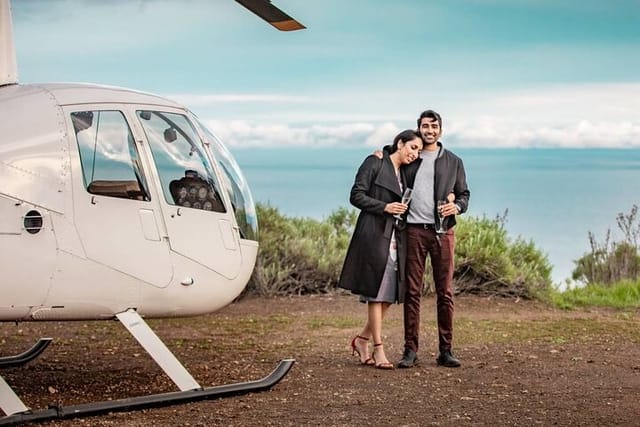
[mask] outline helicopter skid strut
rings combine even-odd
[[[14,356],[10,356],[0,357],[0,368],[5,368],[21,366],[25,364],[38,357],[48,346],[51,342],[53,338],[41,338],[28,350],[20,354]]]
[[[13,425],[18,423],[73,418],[122,411],[127,411],[166,406],[205,400],[210,400],[268,390],[283,379],[295,363],[295,359],[282,359],[270,374],[259,380],[202,388],[135,310],[130,309],[115,316],[134,337],[178,387],[179,391],[68,406],[50,406],[48,409],[33,411],[26,407],[13,390],[0,375],[0,407],[7,415],[0,419],[0,426]],[[29,350],[19,355],[0,358],[0,363],[4,359],[14,364],[0,367],[19,366],[37,357],[47,346],[52,339],[42,339]]]

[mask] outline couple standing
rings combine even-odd
[[[419,115],[417,131],[405,130],[394,138],[393,145],[385,147],[381,156],[377,154],[368,156],[358,170],[350,196],[351,203],[361,210],[345,260],[338,286],[359,295],[361,301],[367,303],[367,322],[364,328],[351,342],[352,352],[358,355],[361,363],[383,369],[393,369],[394,365],[386,357],[382,341],[382,320],[392,303],[404,303],[404,353],[397,367],[408,368],[417,364],[420,312],[426,256],[430,256],[436,293],[439,352],[436,364],[449,367],[459,367],[461,362],[452,355],[453,315],[453,280],[455,236],[453,228],[456,222],[455,216],[466,211],[470,194],[462,160],[445,148],[439,140],[442,132],[442,117],[434,110],[426,110]],[[406,188],[412,188],[411,209],[400,200]],[[368,345],[370,340],[374,343],[372,353]],[[438,207],[440,200],[447,201]],[[438,213],[444,218],[441,224]],[[445,231],[437,230],[440,224]],[[394,215],[403,217],[399,221]]]

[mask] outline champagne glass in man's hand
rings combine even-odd
[[[408,205],[411,200],[412,194],[412,189],[410,188],[406,188],[402,196],[401,203],[407,205]],[[401,214],[397,214],[393,217],[399,220],[403,219],[402,218]]]
[[[437,210],[439,221],[438,228],[437,226],[436,233],[442,234],[447,232],[443,225],[444,219],[445,217],[443,213],[443,209],[445,205],[449,203],[448,200],[438,200],[437,203]]]

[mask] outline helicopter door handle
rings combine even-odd
[[[95,197],[96,196],[92,196],[90,202],[91,200],[91,204],[96,205],[97,203]]]

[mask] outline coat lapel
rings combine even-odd
[[[382,162],[381,169],[376,177],[375,184],[388,190],[401,197],[402,194],[399,185],[397,176],[395,175],[395,171],[388,154],[384,151]]]

